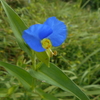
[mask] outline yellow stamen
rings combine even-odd
[[[48,49],[52,47],[51,41],[50,40],[45,38],[45,40],[44,38],[41,42],[42,46],[44,49]]]

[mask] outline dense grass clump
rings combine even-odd
[[[91,9],[83,9],[77,5],[80,5],[77,3],[68,2],[64,2],[59,0],[58,1],[56,0],[51,2],[48,0],[31,0],[31,3],[27,4],[27,6],[23,7],[22,8],[18,7],[14,9],[23,20],[27,26],[38,23],[43,23],[48,17],[55,16],[60,20],[64,21],[67,26],[68,30],[68,35],[66,41],[60,47],[54,48],[53,47],[53,51],[57,51],[57,56],[53,56],[51,59],[51,63],[52,62],[59,66],[63,71],[67,75],[76,83],[90,96],[91,100],[99,100],[100,98],[100,9],[99,9],[95,11],[91,11]],[[15,38],[12,33],[13,33],[9,26],[7,22],[7,18],[4,13],[2,7],[0,7],[0,36],[0,60],[8,62],[14,64],[16,64],[21,67],[24,68],[29,69],[31,62],[27,56],[26,53],[21,50],[15,40]],[[34,100],[32,98],[37,95],[35,94],[33,95],[29,93],[27,97],[25,94],[26,92],[14,77],[12,78],[7,74],[5,70],[1,67],[0,75],[0,88],[5,87],[10,88],[14,83],[20,85],[19,89],[17,89],[15,93],[13,93],[12,96],[13,99],[13,94],[17,97],[17,93],[19,93],[20,94],[18,98],[20,100],[25,100],[25,98],[32,100]],[[56,97],[61,98],[58,100],[76,100],[75,97],[71,96],[71,94],[63,92],[63,91],[54,86],[50,86],[46,83],[42,83],[41,86],[44,90],[46,92],[54,94]],[[26,68],[26,64],[30,65]],[[4,78],[6,79],[2,79],[2,75]],[[39,100],[41,99],[37,99],[35,100]],[[46,87],[49,86],[49,88]]]

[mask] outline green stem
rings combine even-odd
[[[36,70],[36,56],[35,51],[32,50],[32,58],[31,56],[32,64],[32,69],[35,70]],[[36,84],[37,86],[37,79],[34,78],[34,88],[33,89],[35,93]]]

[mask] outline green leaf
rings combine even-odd
[[[0,66],[4,67],[10,74],[18,78],[25,87],[25,88],[30,89],[31,89],[34,84],[33,81],[33,77],[26,71],[14,65],[13,65],[6,63],[0,61]]]
[[[49,67],[49,63],[50,59],[46,52],[35,52],[38,59],[43,62]]]
[[[20,18],[14,11],[4,0],[0,0],[3,7],[5,11],[8,18],[9,23],[13,31],[19,45],[21,49],[25,51],[26,53],[32,57],[31,51],[29,47],[27,46],[22,38],[22,34],[25,29],[27,29],[26,25],[24,23]],[[49,58],[46,52],[35,52],[37,56],[37,58],[43,62],[47,65],[49,65]]]
[[[20,18],[13,10],[4,0],[0,0],[3,7],[5,11],[8,18],[9,23],[13,31],[19,45],[21,49],[25,51],[26,52],[31,56],[30,50],[26,45],[24,42],[24,40],[22,38],[22,34],[25,29],[27,29],[27,28],[23,22]]]
[[[68,92],[61,92],[56,94],[55,93],[55,97],[61,97],[72,96],[72,94]],[[88,95],[99,95],[100,94],[100,90],[94,90],[92,91],[86,91],[84,92]]]
[[[44,100],[58,100],[58,99],[51,95],[46,93],[40,89],[38,89],[40,88],[36,89],[36,91],[43,99]]]
[[[42,64],[40,68],[41,69],[39,69],[36,71],[32,71],[30,72],[32,76],[42,81],[44,81],[48,83],[56,86],[59,87],[64,90],[67,91],[69,90],[71,92],[77,97],[82,100],[89,100],[89,98],[80,90],[78,86],[65,75],[60,69],[53,64],[52,65],[51,63],[49,68],[44,64]]]

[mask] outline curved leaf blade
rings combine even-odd
[[[32,71],[30,72],[32,76],[40,80],[45,81],[45,82],[56,86],[59,87],[64,90],[67,91],[69,90],[71,92],[77,97],[82,100],[89,100],[89,98],[80,90],[78,86],[65,75],[60,69],[53,64],[52,65],[51,63],[49,68],[44,64],[42,64],[40,68],[41,69],[39,69],[36,71]]]
[[[0,61],[0,66],[4,67],[10,74],[18,78],[24,86],[25,88],[30,89],[33,87],[34,83],[33,84],[34,80],[33,82],[33,77],[26,71],[22,69],[21,68],[14,65],[13,65],[3,62]]]
[[[27,29],[26,25],[24,23],[21,19],[14,11],[4,0],[0,0],[3,7],[5,11],[8,18],[9,23],[13,31],[19,45],[21,49],[25,51],[31,58],[32,56],[32,54],[30,53],[32,53],[30,48],[27,46],[22,38],[22,34],[25,29]],[[38,59],[45,63],[47,65],[49,65],[49,58],[46,52],[35,52]]]
[[[22,38],[22,34],[25,29],[27,29],[26,25],[24,23],[20,18],[13,10],[4,0],[0,0],[4,10],[8,18],[8,21],[13,31],[17,41],[21,49],[28,53],[28,55],[32,56],[31,55],[30,50],[24,42],[24,40]]]

